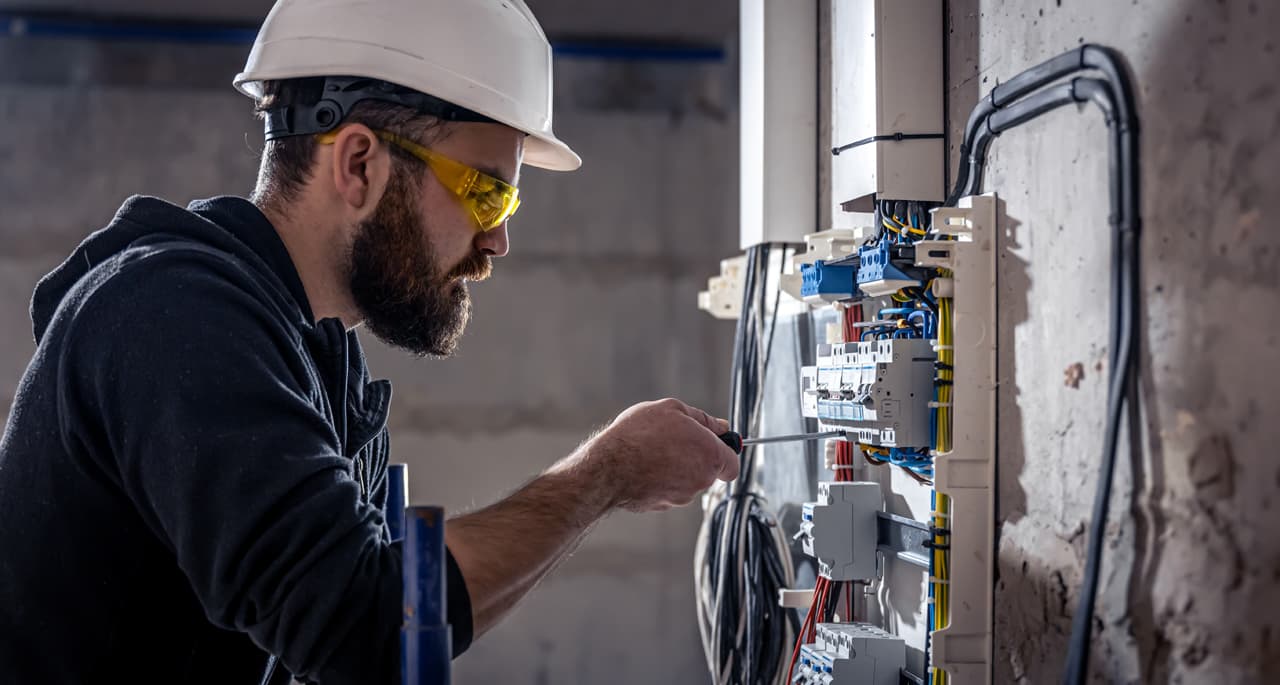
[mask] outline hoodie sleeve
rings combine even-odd
[[[257,645],[276,656],[299,679],[333,685],[348,683],[392,683],[398,680],[401,557],[398,545],[382,541],[382,513],[363,502],[338,438],[325,416],[323,393],[300,352],[294,331],[233,260],[192,249],[156,251],[133,259],[82,298],[67,330],[62,360],[59,406],[63,437],[71,453],[86,456],[114,475],[151,530],[171,551],[213,624],[248,633]]]

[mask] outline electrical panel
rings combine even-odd
[[[830,76],[831,146],[838,154],[831,156],[830,195],[833,228],[854,226],[858,220],[844,214],[846,210],[871,211],[870,197],[938,202],[944,199],[945,142],[942,3],[935,0],[830,0],[829,32],[832,58]]]
[[[989,682],[991,670],[992,563],[994,472],[996,198],[962,197],[954,208],[923,201],[877,201],[874,214],[879,230],[845,229],[806,235],[806,246],[786,259],[793,273],[773,281],[761,275],[777,266],[754,252],[756,290],[774,284],[814,317],[813,336],[803,342],[812,361],[794,366],[796,393],[793,411],[827,441],[823,466],[832,472],[816,484],[816,498],[800,504],[799,520],[790,531],[818,577],[789,668],[790,683],[899,682],[902,669],[943,685]],[[865,587],[911,588],[897,597],[920,597],[919,606],[882,603],[880,594],[860,592]],[[853,642],[850,625],[861,626],[863,642]],[[759,313],[745,330],[764,331]],[[744,290],[744,304],[768,299]],[[836,616],[861,621],[857,624],[832,622]]]
[[[1134,288],[1141,230],[1137,122],[1131,73],[1116,50],[1087,43],[1002,81],[968,113],[954,189],[946,190],[944,7],[938,0],[818,0],[817,42],[809,41],[813,4],[742,0],[743,126],[742,245],[747,251],[733,359],[732,429],[746,436],[739,482],[707,505],[697,559],[700,629],[714,682],[979,684],[992,680],[998,232],[996,196],[981,193],[987,151],[996,136],[1055,109],[1075,104],[1097,105],[1111,133],[1112,321],[1110,387],[1118,388],[1105,433],[1103,476],[1114,471],[1122,422],[1139,402],[1125,374],[1134,372],[1140,289]],[[1084,682],[1089,670],[1089,637],[1097,594],[1111,478],[1101,477],[1064,682]],[[789,611],[809,601],[798,627],[760,609],[760,587]],[[808,194],[817,170],[817,218],[806,224]],[[808,107],[816,81],[821,125],[815,131]],[[791,548],[778,543],[776,529],[795,530]],[[815,134],[821,152],[814,167],[805,167]],[[780,362],[774,334],[790,328]],[[800,570],[808,564],[816,575],[811,591]],[[806,70],[810,47],[821,63]],[[755,545],[739,532],[755,528]],[[801,42],[782,48],[782,35]]]
[[[821,477],[813,480],[810,461],[776,478],[795,519],[768,505],[755,467],[786,449],[771,442],[744,450],[742,482],[707,499],[697,562],[699,625],[714,682],[864,683],[894,685],[909,677],[944,685],[990,682],[994,466],[995,284],[996,200],[990,196],[961,197],[945,208],[943,3],[932,0],[822,0],[806,3],[741,0],[741,242],[745,256],[726,262],[700,298],[700,306],[722,319],[737,313],[732,427],[744,435],[787,438],[804,429],[803,440],[824,440]],[[775,588],[786,611],[801,609],[800,629],[759,613],[759,587]],[[768,519],[765,531],[785,527],[790,549],[758,533],[755,544],[734,536]],[[779,366],[795,399],[767,389],[760,377],[770,365],[775,389]],[[786,326],[795,331],[794,346],[780,363],[773,340]],[[817,575],[804,613],[802,564]],[[790,463],[820,453],[808,448],[777,457]]]

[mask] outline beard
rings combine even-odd
[[[409,184],[410,175],[402,169],[393,174],[374,214],[357,227],[349,258],[349,287],[366,326],[380,341],[422,357],[447,357],[453,353],[470,317],[471,305],[464,279],[483,280],[491,271],[491,260],[478,250],[447,271],[442,270],[426,226],[420,220],[419,203]]]

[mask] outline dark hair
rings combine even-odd
[[[300,191],[311,178],[318,144],[312,135],[297,135],[266,141],[252,200],[260,206],[268,206],[277,211],[282,211],[287,203],[296,199]],[[425,144],[440,140],[447,135],[446,122],[408,107],[384,101],[366,100],[357,104],[342,122],[363,124],[373,129],[383,129]],[[287,105],[312,105],[319,101],[325,81],[324,76],[262,82],[262,95],[255,107],[255,112],[261,120],[268,110]],[[406,173],[417,179],[424,170],[413,158],[392,145],[397,173]]]

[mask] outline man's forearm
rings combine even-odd
[[[507,498],[482,510],[449,520],[446,529],[447,543],[462,572],[471,598],[475,637],[480,636],[496,623],[562,559],[573,551],[593,525],[608,513],[615,504],[614,492],[596,463],[586,457],[584,445],[577,453],[563,460]]]

